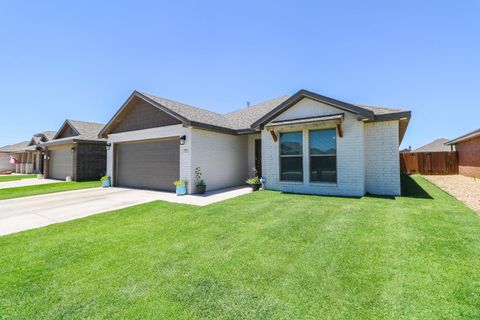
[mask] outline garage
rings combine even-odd
[[[65,148],[50,150],[48,166],[49,170],[48,177],[54,179],[65,180],[67,176],[72,177],[73,173],[73,153],[70,147]]]
[[[147,141],[123,143],[115,144],[115,169],[116,167],[115,185],[121,187],[150,189],[166,191],[176,191],[173,182],[179,179],[180,164],[179,147],[180,143],[179,138],[171,138],[173,139],[151,140]]]

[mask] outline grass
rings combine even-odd
[[[46,194],[59,192],[66,191],[76,190],[89,188],[100,187],[102,182],[96,181],[88,181],[86,182],[62,182],[28,186],[9,188],[0,189],[0,200],[3,200],[16,198],[37,195]]]
[[[0,183],[3,182],[14,181],[26,179],[36,178],[37,175],[35,174],[24,174],[20,175],[12,175],[0,176]]]
[[[360,199],[286,194],[270,191],[262,191],[204,207],[155,202],[0,238],[0,318],[11,319],[112,319],[200,319],[480,319],[480,220],[478,215],[422,178],[405,179],[404,188],[405,196],[394,199],[373,196]]]

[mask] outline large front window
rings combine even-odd
[[[336,152],[336,129],[329,129],[327,130],[320,130],[310,131],[309,136],[310,176],[310,181],[315,182],[326,182],[335,183],[337,179]]]
[[[302,132],[291,132],[287,133],[281,133],[280,138],[280,180],[285,181],[303,181],[303,143]]]

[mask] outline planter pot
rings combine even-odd
[[[186,185],[182,186],[176,186],[176,195],[179,196],[184,195],[188,192],[187,191]]]
[[[204,185],[197,185],[196,188],[196,192],[199,194],[204,194],[206,191],[206,187],[208,186]]]
[[[262,184],[252,184],[249,186],[251,186],[253,191],[258,191],[260,189],[261,185]]]
[[[71,176],[67,176],[65,180],[67,182],[71,182],[72,181],[72,177]]]
[[[37,174],[37,179],[42,179],[43,177],[43,175],[41,174]]]
[[[102,182],[102,187],[107,188],[105,187],[110,187],[111,185],[111,181],[109,180],[100,181]]]

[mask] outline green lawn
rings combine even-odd
[[[36,178],[37,175],[35,174],[24,174],[20,175],[12,175],[0,176],[0,183],[3,182],[14,181],[26,179]]]
[[[16,198],[36,195],[52,193],[89,188],[100,187],[102,182],[96,181],[88,181],[86,182],[62,182],[28,186],[9,188],[0,189],[0,200]]]
[[[366,197],[361,199],[284,194],[270,191],[262,191],[204,207],[155,202],[0,238],[0,319],[110,319],[114,318],[157,319],[405,319],[480,319],[480,216],[418,176],[405,182],[405,196],[396,198]]]

